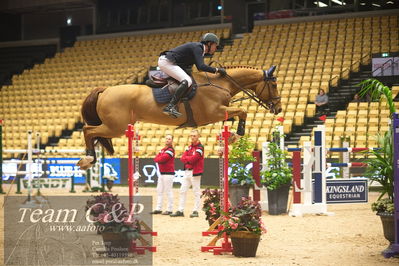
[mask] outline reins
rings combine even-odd
[[[261,106],[268,110],[270,110],[274,105],[275,104],[271,101],[273,100],[277,100],[281,98],[282,97],[272,97],[270,98],[270,102],[267,106],[256,94],[256,93],[241,86],[234,78],[227,74],[223,77],[225,77],[233,83],[237,89],[238,89],[248,96],[249,97],[242,97],[238,99],[231,101],[232,102],[243,101],[241,100],[251,99],[253,100]],[[206,72],[206,76],[208,80],[209,84],[200,84],[203,85],[211,85],[219,88],[223,88],[220,86],[216,85],[211,82]],[[276,80],[273,76],[272,78],[267,77],[267,74],[265,70],[263,70],[264,78],[265,82],[267,80]],[[270,88],[268,83],[265,83],[260,94],[263,92],[267,84],[269,91],[269,96],[271,96]],[[209,65],[212,65],[213,63],[218,64],[221,68],[222,66],[220,63],[215,61],[211,61]]]
[[[270,108],[270,107],[264,104],[262,100],[259,99],[259,98],[253,91],[246,89],[239,84],[235,79],[230,76],[231,75],[226,74],[225,77],[231,81],[240,91],[244,92],[248,97],[249,98],[253,100],[261,106],[269,110]],[[265,88],[266,86],[266,84],[265,84],[262,90],[262,93]]]

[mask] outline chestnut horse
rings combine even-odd
[[[86,98],[82,106],[82,116],[85,122],[83,129],[86,147],[86,157],[82,158],[77,164],[83,170],[89,169],[96,160],[94,150],[95,140],[101,143],[110,155],[114,152],[111,139],[124,135],[127,125],[139,121],[164,125],[177,126],[183,125],[187,120],[187,114],[182,102],[178,106],[182,116],[175,118],[169,117],[162,113],[163,104],[155,102],[151,87],[134,83],[133,85],[121,85],[109,87],[105,89],[101,88],[94,89]],[[277,88],[276,79],[272,77],[274,69],[266,71],[250,67],[241,67],[230,67],[226,68],[227,75],[223,77],[218,74],[198,73],[192,74],[198,85],[197,94],[190,102],[194,120],[197,126],[202,126],[224,120],[226,111],[229,118],[239,116],[239,124],[236,134],[243,135],[245,130],[246,111],[236,107],[229,107],[231,98],[242,90],[252,98],[275,114],[281,113],[281,103]]]

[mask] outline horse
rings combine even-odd
[[[94,147],[97,141],[112,155],[114,151],[111,139],[124,135],[128,124],[134,124],[138,121],[163,125],[187,127],[188,112],[184,109],[184,104],[180,102],[178,107],[183,116],[176,118],[169,117],[161,112],[165,104],[160,104],[155,101],[151,88],[145,85],[137,84],[119,85],[106,88],[97,88],[91,91],[82,104],[81,113],[85,123],[83,130],[86,149],[86,155],[77,164],[83,170],[90,168],[96,161]],[[201,72],[192,73],[198,87],[195,97],[190,100],[192,115],[197,127],[225,120],[239,116],[237,134],[242,136],[245,132],[245,122],[247,115],[245,110],[235,107],[229,107],[230,101],[233,96],[242,91],[260,104],[269,109],[272,113],[277,114],[281,112],[281,99],[278,92],[276,79],[273,75],[274,67],[267,71],[261,69],[245,66],[237,66],[233,67],[226,67],[226,76]]]

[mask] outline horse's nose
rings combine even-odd
[[[282,108],[281,107],[277,109],[276,110],[275,114],[281,113],[282,112]]]

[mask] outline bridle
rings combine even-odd
[[[259,94],[257,95],[256,93],[251,90],[245,88],[238,83],[234,78],[227,74],[224,77],[228,79],[241,91],[249,97],[243,97],[239,99],[232,101],[233,102],[239,101],[247,99],[251,99],[266,109],[274,112],[277,104],[275,101],[281,100],[280,96],[269,97],[270,98],[266,101],[261,100],[258,96],[259,95],[262,95],[263,91],[267,89],[270,96],[272,95],[272,87],[268,81],[272,81],[274,82],[276,81],[276,77],[268,77],[267,72],[266,70],[262,70],[263,72],[263,80],[266,81],[264,84],[262,89]],[[198,86],[200,86],[209,85],[224,89],[222,87],[212,83],[206,72],[206,76],[208,80],[208,84],[202,84]],[[212,63],[216,63],[220,66],[222,66],[220,63],[213,61],[208,65],[212,65]]]
[[[272,87],[270,83],[270,81],[272,82],[276,82],[276,77],[268,77],[267,72],[266,70],[263,70],[263,79],[265,82],[262,89],[258,95],[262,95],[262,94],[266,87],[267,87],[269,98],[266,102],[267,107],[266,109],[273,111],[275,110],[276,103],[274,102],[281,100],[281,97],[279,96],[275,96],[271,97],[272,93]],[[259,101],[261,101],[258,96],[256,96]]]

